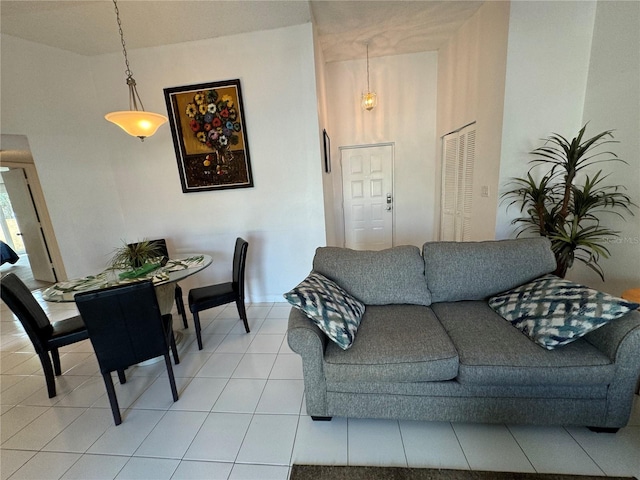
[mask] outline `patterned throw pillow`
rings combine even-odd
[[[328,337],[344,350],[348,349],[352,345],[363,314],[365,310],[365,305],[352,296],[331,280],[316,272],[311,272],[307,278],[289,292],[285,293],[284,297],[287,301],[307,315]]]
[[[637,304],[548,274],[531,282],[490,298],[489,303],[490,307],[537,343],[549,350],[567,344],[640,306]]]

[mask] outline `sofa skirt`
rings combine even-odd
[[[610,428],[618,428],[626,425],[626,420],[621,420],[612,424],[606,422],[607,402],[606,398],[537,398],[515,397],[456,397],[383,394],[349,393],[328,391],[326,395],[327,409],[323,415],[331,417],[370,418],[379,418],[432,421],[488,423],[508,423],[512,424],[584,426]]]
[[[521,398],[552,399],[556,398],[575,399],[605,399],[608,392],[608,385],[604,384],[590,385],[568,385],[564,386],[556,385],[523,385],[503,386],[464,384],[452,379],[452,381],[432,382],[391,383],[383,382],[374,383],[364,382],[334,382],[326,381],[327,393],[366,394],[386,394],[408,396],[451,396],[465,398],[473,397],[510,398]]]

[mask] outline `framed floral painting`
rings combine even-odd
[[[212,190],[253,187],[253,183],[240,83],[238,79],[225,81],[175,87],[164,89],[165,97],[182,187],[184,193]]]

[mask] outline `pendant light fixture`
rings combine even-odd
[[[145,138],[153,135],[161,125],[167,122],[167,117],[156,113],[146,112],[143,105],[136,88],[136,82],[130,69],[119,12],[116,0],[113,0],[116,14],[118,27],[122,45],[126,68],[125,73],[127,77],[126,80],[129,90],[129,110],[112,112],[105,115],[105,119],[117,125],[130,135],[139,137],[143,142]]]
[[[367,91],[362,94],[361,100],[362,108],[368,111],[372,110],[377,104],[377,93],[370,91],[369,78],[369,63],[368,46],[368,42],[366,45],[366,55],[367,77]]]

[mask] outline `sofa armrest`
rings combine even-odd
[[[309,415],[322,417],[327,416],[326,387],[326,381],[323,368],[323,360],[328,338],[313,322],[297,309],[292,307],[289,317],[287,340],[291,349],[302,357],[307,413]]]
[[[586,335],[585,339],[601,351],[606,354],[616,363],[620,362],[625,363],[635,363],[640,368],[640,311],[631,311],[622,317],[611,322]]]
[[[585,339],[611,358],[616,365],[614,378],[609,385],[606,426],[620,427],[627,424],[633,402],[633,396],[636,392],[640,373],[640,311],[633,311],[586,335]]]
[[[305,355],[311,349],[316,347],[319,341],[321,350],[323,356],[329,338],[306,316],[298,309],[292,307],[290,312],[287,335],[288,335],[288,344],[293,351],[301,355]]]

